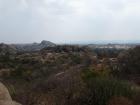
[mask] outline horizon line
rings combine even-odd
[[[39,41],[25,42],[26,43],[22,42],[18,43],[20,42],[3,42],[5,41],[1,42],[0,41],[1,45],[2,43],[7,44],[26,44],[41,43],[43,41],[47,41],[57,44],[140,44],[140,40],[89,40],[85,41],[87,40],[83,41],[84,40],[80,41],[81,40],[77,41],[79,40],[75,41],[59,41],[59,42],[48,40],[42,40],[40,41]]]

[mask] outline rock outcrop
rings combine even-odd
[[[0,105],[22,105],[18,103],[14,101],[13,101],[9,93],[7,88],[1,83],[0,84]]]
[[[16,47],[14,48],[16,48],[18,52],[28,52],[35,51],[39,51],[44,48],[51,47],[53,47],[57,44],[51,43],[53,42],[43,40],[41,43],[36,43],[22,44],[16,44],[12,45]]]

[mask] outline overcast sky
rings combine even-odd
[[[140,0],[0,0],[0,42],[12,43],[35,42],[39,42],[42,40],[47,40],[59,43],[66,43],[73,42],[77,41],[78,42],[110,40],[119,40],[123,41],[128,40],[140,40]]]

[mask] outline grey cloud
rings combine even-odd
[[[140,34],[139,36],[140,30],[138,29],[140,26],[140,15],[139,11],[140,9],[139,4],[140,6],[140,1],[138,0],[82,0],[0,0],[0,41],[9,42],[28,42],[39,41],[44,39],[56,42],[78,41],[91,40],[108,40],[106,39],[112,40],[116,39],[120,40],[121,39],[125,40],[136,39],[140,39]]]

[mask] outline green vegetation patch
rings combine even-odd
[[[109,100],[111,98],[115,96],[119,97],[121,96],[126,97],[131,99],[134,93],[134,92],[131,87],[131,84],[128,83],[123,81],[112,78],[106,77],[101,77],[97,75],[95,75],[95,73],[88,70],[86,71],[84,71],[83,78],[87,85],[87,98],[86,98],[84,103],[86,103],[83,105],[106,105],[106,104]]]

